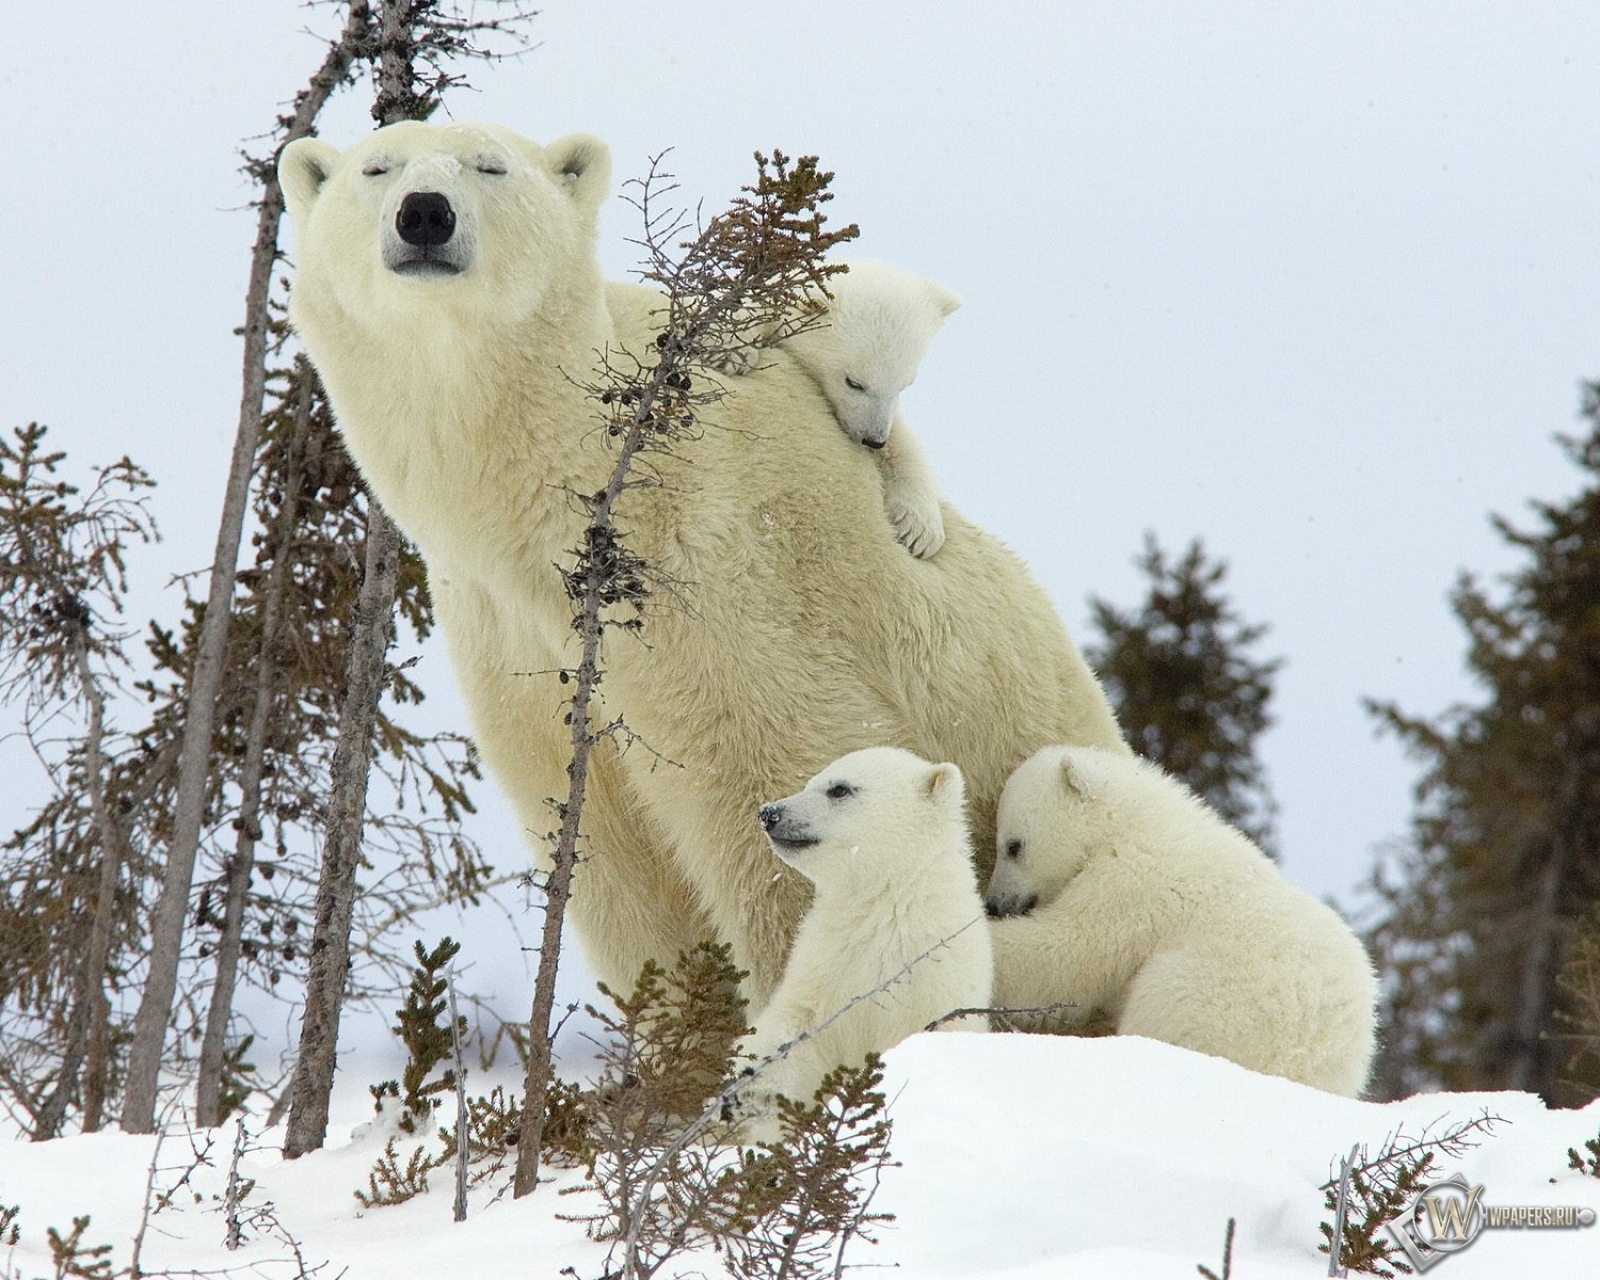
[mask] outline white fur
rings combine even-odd
[[[829,280],[830,299],[816,299],[823,318],[780,343],[820,387],[848,438],[875,451],[884,485],[884,506],[900,541],[918,558],[931,558],[943,546],[944,532],[937,483],[925,454],[899,412],[899,396],[913,382],[933,336],[962,301],[944,287],[886,263],[857,259]],[[758,360],[755,348],[729,372],[747,372]]]
[[[953,764],[933,765],[902,749],[874,748],[851,753],[823,769],[798,794],[762,807],[762,822],[776,854],[812,882],[816,896],[797,933],[780,986],[741,1048],[758,1060],[804,1033],[815,1032],[766,1069],[745,1103],[777,1093],[809,1103],[826,1072],[841,1064],[855,1066],[957,1009],[988,1007],[992,977],[992,952],[972,865],[961,773]],[[986,1030],[986,1020],[971,1015],[944,1025],[960,1030]],[[826,1025],[856,998],[875,992]]]
[[[784,346],[817,381],[847,436],[859,443],[882,445],[890,436],[901,393],[913,383],[930,342],[946,318],[960,307],[960,299],[939,285],[882,262],[859,260],[848,263],[848,270],[830,279],[825,321],[785,340]]]
[[[1107,701],[1043,594],[1014,555],[947,508],[945,549],[927,564],[905,555],[881,516],[881,483],[843,434],[810,377],[782,350],[703,412],[704,433],[677,456],[651,456],[661,487],[629,490],[617,510],[631,547],[683,588],[683,604],[660,596],[643,640],[613,632],[602,647],[601,723],[618,714],[653,750],[602,743],[591,756],[583,854],[570,911],[593,968],[612,987],[630,989],[646,959],[666,962],[708,937],[730,943],[756,1008],[771,995],[811,889],[797,872],[780,873],[750,814],[762,799],[795,790],[821,761],[885,742],[958,763],[965,776],[983,874],[992,855],[993,807],[1007,773],[1046,741],[1122,743]],[[601,280],[595,243],[597,210],[609,191],[609,154],[601,141],[577,134],[542,146],[496,126],[403,124],[375,131],[344,152],[309,138],[286,147],[279,168],[296,240],[290,316],[329,393],[344,440],[373,490],[425,558],[436,613],[485,763],[509,797],[538,857],[553,821],[546,798],[566,795],[570,734],[561,717],[571,690],[554,673],[577,664],[571,605],[555,566],[569,563],[582,526],[571,495],[602,489],[616,456],[583,389],[602,351],[651,357],[660,294]],[[458,260],[408,275],[394,271],[395,215],[409,193],[443,194],[455,208]]]
[[[1249,1068],[1354,1097],[1367,1079],[1374,1048],[1375,976],[1362,945],[1335,911],[1288,883],[1260,850],[1178,782],[1147,762],[1088,748],[1049,747],[1019,767],[1003,791],[998,814],[997,863],[986,898],[991,912],[1007,916],[990,924],[996,963],[995,999],[1000,1007],[1035,1008],[1071,1000],[1076,1022],[1100,1011],[1110,1015],[1119,1034],[1140,1035],[1232,1060]]]

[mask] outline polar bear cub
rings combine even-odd
[[[1365,1086],[1374,1050],[1375,975],[1362,945],[1335,911],[1286,882],[1264,854],[1180,783],[1147,762],[1091,748],[1046,747],[1016,769],[999,801],[996,867],[987,894],[996,967],[995,999],[1002,1008],[1032,1009],[1072,1001],[1071,1021],[1106,1012],[1119,1034],[1140,1035],[1232,1060],[1248,1068],[1354,1097]]]
[[[945,537],[937,484],[924,452],[898,412],[899,396],[913,381],[930,342],[946,318],[961,306],[960,299],[942,286],[885,263],[858,259],[829,281],[830,299],[818,300],[824,311],[820,322],[778,342],[819,386],[847,437],[878,452],[886,512],[901,543],[917,558],[930,558],[941,549]],[[745,372],[760,358],[754,348],[723,366],[727,372]]]
[[[760,1114],[776,1093],[809,1103],[826,1073],[841,1064],[855,1066],[954,1010],[989,1006],[993,960],[965,817],[963,776],[955,764],[932,764],[898,748],[873,748],[848,754],[822,770],[796,795],[760,807],[759,820],[777,856],[807,877],[816,888],[812,907],[799,926],[780,985],[740,1049],[758,1062],[805,1033],[813,1033],[760,1072],[759,1080],[741,1094],[740,1115]],[[987,1030],[986,1019],[970,1015],[945,1025],[962,1030]]]

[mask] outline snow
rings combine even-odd
[[[1339,1097],[1134,1036],[1085,1040],[999,1035],[915,1038],[891,1054],[895,1156],[904,1167],[886,1181],[879,1203],[898,1218],[881,1248],[910,1276],[1044,1280],[1193,1277],[1200,1262],[1219,1272],[1226,1221],[1237,1218],[1234,1273],[1249,1278],[1325,1276],[1328,1258],[1316,1252],[1330,1162],[1359,1140],[1375,1150],[1400,1124],[1413,1133],[1442,1117],[1464,1122],[1487,1110],[1509,1121],[1459,1162],[1443,1161],[1440,1177],[1459,1169],[1474,1183],[1483,1182],[1485,1203],[1600,1205],[1600,1182],[1567,1170],[1566,1150],[1600,1131],[1600,1102],[1581,1112],[1548,1111],[1532,1094],[1425,1095],[1382,1106]],[[1600,1261],[1600,1228],[1583,1232],[1489,1232],[1432,1272],[1448,1279],[1592,1273]]]
[[[846,1263],[912,1280],[962,1276],[968,1280],[1149,1280],[1195,1276],[1199,1262],[1220,1273],[1225,1221],[1237,1218],[1233,1275],[1252,1280],[1326,1275],[1327,1257],[1316,1252],[1330,1162],[1360,1140],[1374,1149],[1397,1128],[1467,1120],[1488,1111],[1506,1120],[1475,1149],[1438,1167],[1484,1185],[1483,1203],[1600,1206],[1600,1182],[1567,1169],[1566,1149],[1600,1133],[1600,1101],[1581,1111],[1551,1111],[1527,1094],[1426,1095],[1382,1105],[1335,1097],[1196,1054],[1132,1037],[1081,1040],[1013,1035],[936,1034],[914,1037],[887,1056],[895,1160],[872,1207],[897,1215],[872,1244],[854,1243]],[[584,1212],[588,1196],[555,1194],[582,1179],[565,1170],[529,1200],[511,1200],[508,1173],[474,1191],[466,1223],[452,1223],[449,1171],[436,1171],[428,1194],[396,1207],[363,1211],[354,1199],[388,1134],[371,1119],[363,1083],[342,1077],[328,1149],[288,1164],[272,1149],[282,1130],[268,1132],[241,1170],[259,1183],[246,1204],[270,1200],[309,1263],[329,1262],[320,1275],[358,1280],[417,1277],[555,1277],[569,1266],[583,1280],[601,1275],[606,1248],[557,1215]],[[22,1242],[0,1258],[0,1277],[52,1275],[45,1228],[68,1230],[74,1215],[93,1214],[86,1241],[113,1244],[113,1266],[126,1267],[155,1143],[153,1138],[105,1133],[40,1144],[0,1143],[0,1204],[21,1205]],[[242,1268],[235,1275],[293,1276],[283,1244],[257,1238],[232,1255],[223,1248],[219,1202],[233,1129],[216,1132],[211,1167],[201,1169],[171,1208],[152,1217],[144,1248],[143,1270]],[[1600,1227],[1559,1230],[1485,1230],[1468,1249],[1440,1260],[1433,1277],[1575,1276],[1600,1271]],[[160,1152],[160,1189],[189,1161],[190,1136],[169,1136]],[[666,1275],[718,1276],[714,1260],[697,1255],[668,1266]]]

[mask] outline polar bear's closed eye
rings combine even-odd
[[[880,262],[857,261],[829,282],[830,296],[812,299],[822,316],[778,343],[818,385],[845,436],[877,453],[885,510],[898,541],[920,560],[936,556],[946,539],[937,483],[920,446],[899,415],[899,396],[912,382],[933,335],[961,301],[937,284]],[[753,337],[752,345],[732,350],[717,363],[722,373],[743,374],[757,366],[758,347],[774,340],[777,328]]]

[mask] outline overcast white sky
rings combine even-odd
[[[1147,529],[1175,550],[1196,534],[1230,564],[1232,597],[1248,618],[1272,624],[1263,652],[1287,656],[1264,753],[1279,803],[1285,872],[1313,892],[1345,894],[1369,869],[1375,844],[1406,829],[1414,770],[1359,709],[1364,694],[1430,712],[1471,694],[1445,593],[1461,567],[1500,572],[1513,563],[1486,518],[1569,493],[1577,481],[1550,437],[1575,427],[1578,380],[1600,375],[1600,93],[1600,5],[1567,4],[996,3],[549,3],[533,27],[540,45],[513,63],[470,72],[480,91],[449,100],[455,118],[497,120],[539,140],[582,129],[608,140],[621,179],[667,148],[686,197],[717,208],[750,174],[753,148],[817,154],[837,173],[835,219],[862,225],[860,251],[929,274],[964,296],[903,402],[953,502],[1024,555],[1081,638],[1091,592],[1129,605],[1142,588],[1131,562]],[[164,577],[206,563],[238,408],[238,325],[253,221],[235,152],[308,77],[338,14],[279,0],[169,0],[153,5],[22,5],[7,17],[1,131],[0,426],[40,418],[83,463],[127,452],[157,475],[165,545],[138,559],[138,616],[176,616]],[[632,266],[633,211],[615,200],[602,224],[603,257],[613,277]],[[327,113],[322,134],[342,146],[370,126],[365,88]],[[441,651],[430,650],[421,673],[443,721],[459,716]],[[521,856],[504,811],[492,807],[482,835],[508,865]]]

